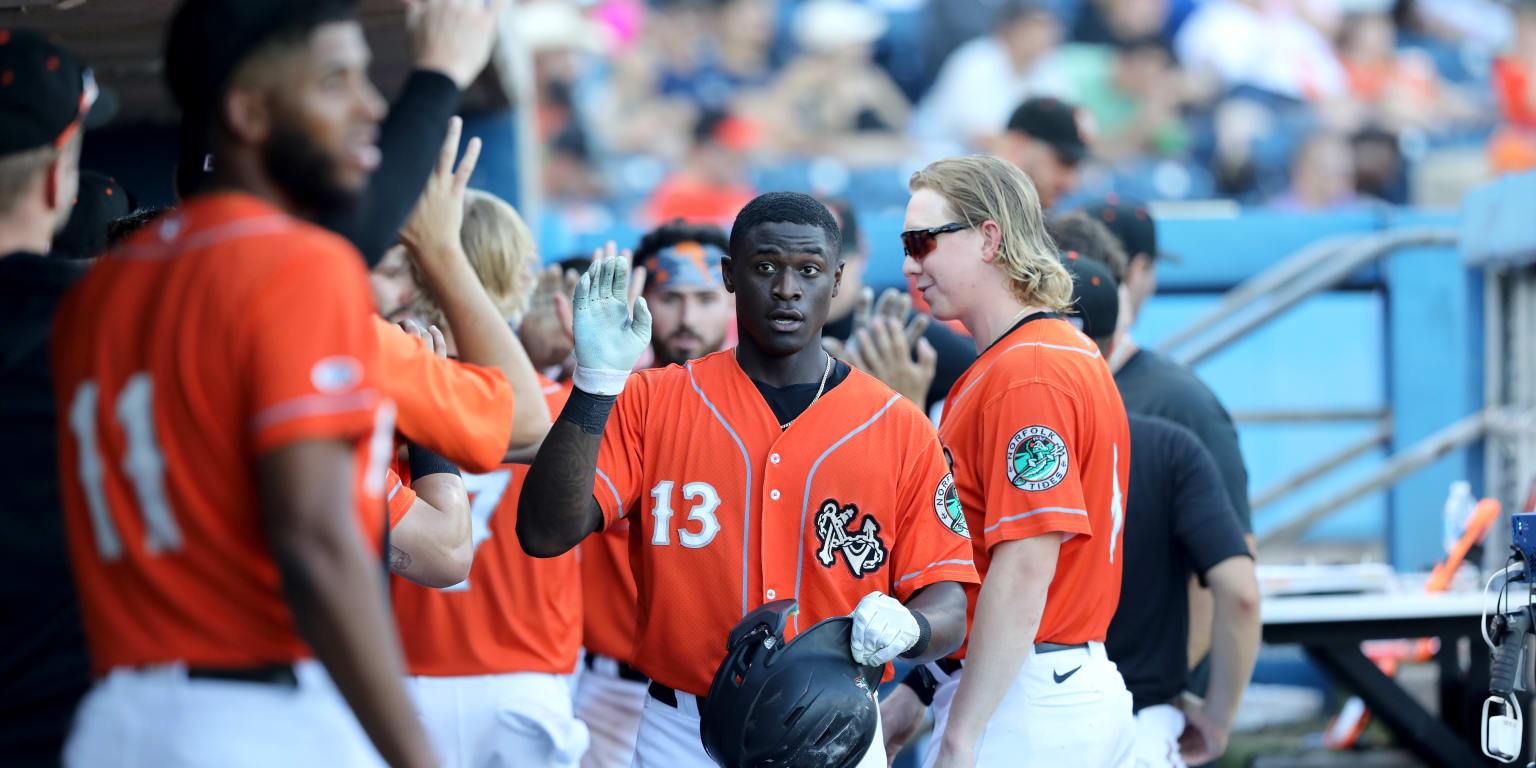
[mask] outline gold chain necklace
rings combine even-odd
[[[817,402],[824,392],[826,384],[833,366],[833,359],[830,354],[825,352],[827,359],[826,365],[817,391],[811,402],[806,406],[805,410],[807,410]],[[798,417],[792,419],[788,422],[780,424],[781,431],[787,430],[794,422]]]

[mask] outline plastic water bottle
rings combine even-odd
[[[1463,535],[1477,501],[1472,494],[1469,481],[1455,481],[1451,485],[1443,510],[1443,543],[1444,551],[1448,555]]]

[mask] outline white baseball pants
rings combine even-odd
[[[183,665],[115,669],[94,685],[79,706],[64,752],[64,764],[73,768],[198,768],[270,768],[277,766],[325,768],[374,768],[384,764],[320,663],[309,659],[293,665],[298,686],[195,678],[190,680]]]
[[[645,702],[632,768],[718,768],[704,750],[701,739],[697,696],[677,691],[678,706],[674,708],[648,696]],[[877,728],[871,746],[856,768],[886,768],[887,763],[882,732],[877,719]]]
[[[529,672],[480,676],[432,677],[420,676],[407,678],[407,687],[444,768],[576,768],[589,743],[586,726],[572,713],[570,676]]]
[[[647,682],[622,679],[618,673],[618,661],[605,656],[591,655],[591,669],[580,665],[574,699],[575,715],[586,724],[590,734],[590,745],[581,762],[582,768],[628,768],[633,760],[642,711],[647,697]]]
[[[984,731],[974,754],[978,768],[1060,768],[1121,768],[1131,764],[1135,730],[1132,699],[1115,664],[1107,658],[1102,643],[1092,642],[1085,648],[1030,655]],[[940,683],[932,702],[935,723],[924,761],[925,768],[932,768],[937,758],[940,741],[959,682],[967,670],[949,676],[929,665]]]

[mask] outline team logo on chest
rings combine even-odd
[[[828,499],[821,504],[815,520],[815,532],[821,544],[817,552],[817,559],[824,567],[831,568],[837,560],[837,553],[841,551],[845,563],[855,578],[861,578],[867,573],[876,571],[887,559],[887,549],[879,537],[880,525],[872,515],[865,514],[855,529],[849,529],[860,513],[855,505],[840,506],[836,500]]]
[[[1038,425],[1028,427],[1015,433],[1009,442],[1006,455],[1006,470],[1008,479],[1017,488],[1028,491],[1041,491],[1056,486],[1065,476],[1068,469],[1068,452],[1064,441],[1053,429]]]

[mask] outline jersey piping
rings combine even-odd
[[[746,476],[743,512],[742,591],[741,606],[741,616],[746,616],[749,609],[748,589],[751,558],[750,542],[751,524],[750,519],[752,499],[752,476],[751,459],[743,443],[735,431],[705,394],[695,379],[693,367],[691,361],[686,364],[691,386],[734,441],[742,457]]]
[[[810,490],[814,477],[821,464],[828,456],[851,438],[868,428],[883,416],[895,402],[901,398],[900,394],[894,394],[885,403],[871,418],[836,441],[823,452],[812,465],[807,475],[805,489],[802,498],[802,513],[798,538],[798,547],[796,563],[795,598],[798,603],[800,593],[805,543],[804,523],[807,515]],[[798,611],[794,614],[795,630],[799,633]]]
[[[902,576],[894,584],[898,585],[908,580],[917,577],[936,567],[944,565],[974,565],[973,559],[949,559],[929,563],[921,569]]]

